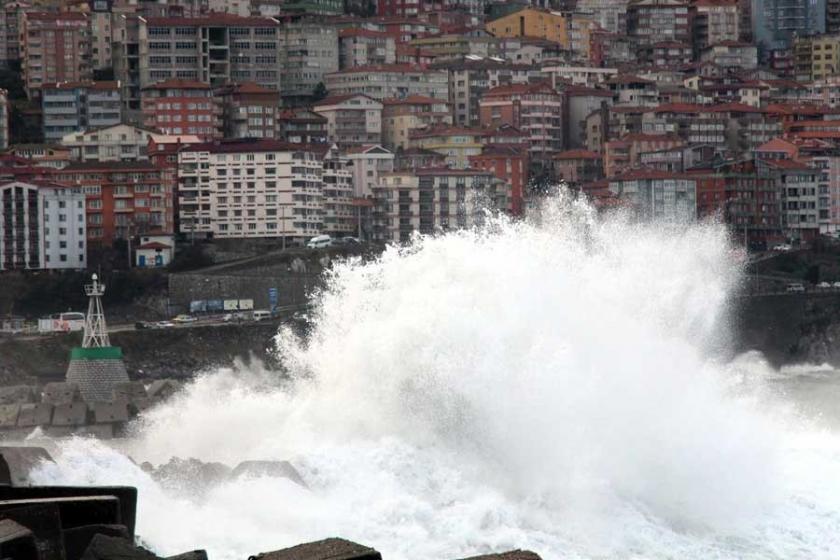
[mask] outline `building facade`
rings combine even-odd
[[[413,95],[419,95],[444,100],[449,98],[447,73],[443,71],[433,71],[406,64],[396,64],[353,68],[338,72],[327,74],[324,81],[329,92],[334,95],[364,94],[378,100],[389,98],[403,98]]]
[[[13,181],[0,184],[0,270],[31,269],[84,269],[87,263],[86,254],[84,195],[80,188],[50,183],[31,183]]]
[[[167,135],[195,135],[204,140],[222,137],[222,110],[219,100],[214,94],[210,86],[203,82],[178,79],[171,79],[144,88],[142,94],[142,111],[144,127],[156,129]]]
[[[277,115],[280,110],[280,97],[277,91],[260,86],[252,82],[226,85],[216,91],[216,96],[221,99],[224,138],[274,138],[276,134],[277,122]]]
[[[313,105],[313,111],[327,119],[327,136],[328,142],[337,144],[342,148],[382,143],[382,103],[366,95],[339,95],[329,97]]]
[[[140,85],[143,89],[160,82],[175,79],[200,82],[215,87],[232,82],[254,82],[264,87],[280,91],[279,51],[279,22],[273,18],[247,17],[216,13],[194,18],[170,17],[141,19],[138,33]]]
[[[92,76],[90,31],[87,16],[77,12],[25,12],[21,32],[21,53],[23,77],[27,94],[30,99],[37,98],[40,92],[40,87],[45,84],[63,82],[77,82],[90,80]]]
[[[41,98],[44,140],[49,143],[58,143],[66,134],[115,125],[121,123],[121,106],[119,86],[117,82],[63,82],[54,84],[44,84],[41,88]]]

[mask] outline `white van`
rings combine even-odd
[[[257,310],[253,312],[252,317],[254,321],[261,321],[271,319],[272,316],[270,311],[266,310]]]
[[[328,235],[320,235],[312,238],[307,244],[307,248],[323,248],[332,246],[332,238]]]

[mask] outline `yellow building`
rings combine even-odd
[[[569,49],[571,45],[568,32],[569,22],[567,17],[559,12],[533,8],[525,8],[521,10],[486,23],[486,30],[495,36],[504,38],[527,37],[541,38],[559,43],[564,48]]]
[[[834,35],[825,35],[821,36],[805,37],[796,38],[794,44],[795,78],[802,81],[809,81],[820,80],[840,74],[840,36]]]

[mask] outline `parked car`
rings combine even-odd
[[[828,282],[824,281],[817,284],[817,288],[822,289],[830,289],[832,286]]]
[[[786,290],[787,292],[796,293],[803,293],[805,292],[805,288],[803,284],[799,283],[791,283],[787,285]]]
[[[175,323],[183,324],[196,322],[197,318],[190,315],[182,314],[175,317],[172,321]]]
[[[773,247],[773,251],[787,252],[792,250],[792,246],[788,244],[778,244]]]
[[[141,321],[135,322],[135,330],[142,330],[152,328],[153,325],[151,325],[148,323]]]
[[[242,313],[228,313],[223,316],[222,320],[225,322],[236,322],[240,321],[245,320],[246,316]]]
[[[307,248],[323,248],[332,246],[332,240],[331,236],[327,235],[321,235],[311,238],[307,244]]]
[[[272,315],[270,311],[266,310],[255,310],[252,315],[253,321],[261,321],[271,319]]]
[[[171,328],[175,327],[175,323],[174,323],[170,321],[160,321],[155,323],[154,324],[154,328],[162,329]]]
[[[840,289],[840,281],[835,281],[834,283],[833,281],[832,287],[835,289]]]

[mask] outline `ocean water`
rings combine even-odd
[[[253,365],[204,373],[170,402],[146,413],[128,441],[107,443],[78,439],[57,442],[57,464],[44,465],[34,476],[41,483],[138,485],[138,534],[145,544],[164,555],[205,547],[213,560],[241,560],[254,553],[339,535],[379,549],[387,560],[451,559],[514,548],[529,548],[547,559],[637,558],[840,559],[840,379],[830,367],[810,366],[773,370],[755,353],[731,358],[726,309],[742,275],[723,227],[710,223],[688,227],[663,224],[640,225],[618,216],[602,221],[583,203],[558,198],[543,209],[540,223],[493,222],[484,230],[417,239],[410,247],[389,249],[376,263],[346,262],[335,267],[313,313],[313,330],[304,342],[285,329],[277,334],[277,348],[289,370],[275,373]],[[235,465],[245,459],[289,459],[309,488],[281,479],[259,477],[195,487],[157,484],[137,462],[164,463],[174,455]]]

